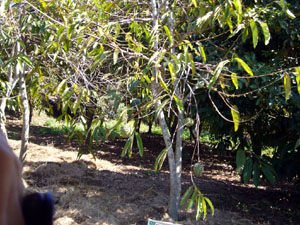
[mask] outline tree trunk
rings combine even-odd
[[[10,67],[8,73],[8,78],[7,87],[5,95],[1,100],[0,107],[0,128],[6,137],[7,139],[7,133],[5,125],[6,118],[5,111],[7,100],[11,95],[12,92],[18,81],[18,76],[14,76],[13,69],[14,68]],[[14,55],[14,51],[13,49],[12,56]]]
[[[168,149],[168,157],[170,176],[170,193],[168,209],[168,213],[173,220],[178,220],[179,214],[180,201],[181,191],[181,180],[182,158],[182,141],[183,123],[184,115],[182,110],[178,108],[178,120],[176,137],[175,154],[173,149],[172,142],[169,129],[167,125],[165,116],[162,110],[158,115],[158,120],[162,131],[165,144]],[[154,78],[152,82],[151,87],[153,99],[157,99],[159,96],[160,85],[158,81],[158,75],[159,71],[156,66],[153,66],[152,71]],[[153,31],[157,30],[158,26],[159,18],[159,12],[164,5],[159,5],[159,1],[152,0],[151,3],[153,11],[152,17],[153,23]],[[169,22],[170,30],[172,36],[174,33],[173,19],[170,15]],[[158,47],[159,39],[157,32],[155,32],[156,39],[154,45],[154,51],[158,51]],[[178,80],[175,86],[175,92],[177,96],[181,99],[181,95],[178,86]],[[156,102],[155,107],[157,109],[161,106],[161,101],[160,100]],[[167,6],[167,10],[169,10],[168,4],[169,5],[168,1],[164,2]],[[174,52],[174,49],[170,50]]]
[[[174,153],[172,145],[171,137],[169,133],[169,131],[163,111],[161,111],[158,115],[159,124],[162,130],[164,141],[167,148],[168,146],[168,159],[170,175],[170,193],[168,209],[168,213],[173,220],[178,220],[178,215],[180,199],[181,191],[181,160],[180,160],[178,165],[176,162],[177,158],[181,158],[181,154],[180,153],[176,154],[176,160]],[[154,81],[153,80],[151,90],[152,88],[153,99],[157,99],[158,95],[157,91],[159,84]],[[156,105],[155,103],[155,108],[157,109],[161,106],[161,101],[157,101]],[[182,147],[177,149],[182,150]],[[180,144],[180,142],[178,142],[178,147]],[[177,148],[177,143],[176,146]]]
[[[22,72],[20,75],[20,88],[21,100],[23,116],[22,136],[21,150],[20,153],[19,158],[21,161],[22,163],[25,160],[29,137],[29,127],[30,113],[28,101],[27,97],[26,84],[25,80],[24,75]]]
[[[96,110],[92,108],[87,106],[86,109],[86,115],[87,127],[87,131],[88,133],[86,137],[85,143],[87,146],[91,146],[92,142],[92,131],[89,129],[91,128],[94,116],[94,110]]]
[[[184,126],[184,109],[179,107],[177,104],[178,115],[175,119],[174,123],[177,123],[176,132],[175,130],[176,135],[175,156],[175,169],[174,173],[175,179],[173,188],[171,185],[171,193],[169,209],[169,213],[172,218],[178,220],[178,213],[180,205],[181,189],[181,182],[182,160],[182,150],[183,146],[182,137]],[[168,23],[170,32],[173,40],[175,40],[174,33],[174,21],[172,9],[170,8],[170,4],[168,0],[166,2],[166,8],[170,13],[168,19]],[[176,78],[174,87],[176,96],[182,101],[182,105],[184,105],[183,99],[183,95],[180,90],[179,85],[179,80],[180,79]],[[175,55],[175,48],[171,48],[171,53]],[[173,62],[174,68],[176,68],[176,66]],[[172,203],[173,200],[173,205]]]
[[[23,117],[22,136],[21,150],[20,151],[19,158],[21,162],[24,162],[26,155],[29,137],[29,127],[30,113],[28,99],[26,87],[26,83],[24,71],[21,71],[21,67],[17,66],[16,71],[16,75],[19,75],[19,80],[20,92],[22,109]],[[20,52],[20,45],[21,44],[17,43],[17,52]]]
[[[148,128],[149,126],[148,130],[148,134],[151,134],[152,132],[152,127],[154,122],[152,120],[148,122]]]

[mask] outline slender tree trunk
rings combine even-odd
[[[20,162],[24,162],[26,155],[29,138],[29,127],[30,113],[28,101],[27,97],[26,84],[25,80],[24,75],[22,72],[20,75],[20,86],[21,102],[23,110],[23,117],[22,136],[21,150],[20,152],[19,159],[22,161]]]
[[[180,167],[176,167],[175,157],[173,148],[171,138],[164,114],[161,110],[158,116],[159,124],[162,130],[164,141],[167,148],[168,146],[168,159],[170,175],[170,194],[169,201],[168,212],[171,218],[175,220],[178,220],[178,214],[180,198],[181,188],[181,181],[180,183],[181,175],[181,165]],[[153,99],[156,99],[158,97],[157,88],[160,85],[154,82],[153,80],[152,84],[152,88]],[[155,103],[155,108],[158,109],[161,104],[161,101],[157,101],[156,105]],[[180,157],[180,155],[177,156]]]
[[[5,111],[7,100],[11,95],[12,92],[18,81],[18,76],[14,76],[13,69],[14,68],[10,67],[8,73],[8,78],[7,87],[5,95],[1,100],[0,107],[0,128],[1,130],[7,138],[7,133],[5,125],[6,120],[6,116]],[[12,56],[14,55],[14,51],[13,49]]]
[[[151,134],[152,132],[152,128],[154,121],[152,119],[148,121],[148,125],[149,129],[148,130],[148,134]]]
[[[30,113],[28,99],[26,87],[25,72],[20,70],[22,69],[18,65],[16,68],[16,74],[19,75],[19,80],[20,92],[22,109],[23,117],[22,136],[21,150],[20,151],[19,158],[21,162],[25,161],[28,144],[29,136],[29,127]],[[17,43],[17,52],[21,52],[21,48],[19,43]]]
[[[176,137],[175,154],[173,148],[170,134],[163,111],[158,114],[158,118],[160,126],[161,127],[165,144],[168,149],[168,157],[170,176],[170,196],[169,200],[168,213],[173,220],[178,220],[180,203],[181,189],[181,180],[182,158],[182,139],[183,123],[184,115],[182,109],[177,109],[179,110],[178,117],[177,132]],[[151,87],[153,99],[157,99],[159,95],[160,85],[157,78],[160,71],[154,65],[152,69],[154,78],[152,82]],[[162,5],[159,6],[157,1],[153,0],[151,1],[153,12],[153,31],[155,31],[158,27],[159,16],[157,12],[161,10]],[[154,50],[158,52],[158,45],[159,41],[156,33],[156,40],[154,44]],[[171,29],[170,30],[172,33],[174,31],[173,22],[172,18],[170,18],[169,23]],[[179,87],[175,87],[175,94],[181,99],[181,95],[178,88]],[[161,101],[157,101],[154,108],[158,109],[161,105]],[[179,84],[176,82],[176,86]]]
[[[88,147],[89,146],[92,144],[92,137],[91,139],[92,131],[89,129],[91,128],[94,116],[94,109],[87,106],[86,109],[86,113],[87,129],[88,133],[86,137],[85,143]]]
[[[173,205],[170,204],[169,209],[169,213],[172,217],[173,214],[175,217],[177,221],[178,217],[178,213],[180,205],[181,189],[181,183],[182,161],[182,150],[183,146],[182,137],[184,126],[184,109],[183,109],[178,106],[177,105],[178,113],[178,114],[174,122],[175,123],[177,123],[176,134],[175,157],[175,169],[176,169],[174,173],[175,179],[173,190],[173,195],[171,199],[174,201]],[[172,9],[170,7],[169,1],[167,0],[166,3],[166,7],[170,14],[168,18],[168,22],[169,28],[173,41],[175,42],[174,31],[174,21]],[[184,104],[183,99],[183,97],[179,88],[179,81],[180,80],[176,79],[175,84],[175,93],[178,98],[182,101],[182,104]],[[175,49],[171,47],[171,53],[175,55]],[[176,68],[176,66],[174,63],[174,68]]]

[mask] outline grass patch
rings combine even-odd
[[[44,123],[44,127],[37,131],[39,133],[44,134],[65,135],[69,134],[71,132],[71,128],[64,122],[60,122],[56,120],[56,119],[52,117],[48,117]],[[211,137],[211,135],[206,131],[202,131],[200,135],[200,141],[208,143],[212,142]],[[105,122],[104,122],[103,126],[108,129],[114,127],[117,122],[117,120],[110,120]],[[152,127],[152,134],[162,135],[162,131],[159,125],[154,124]],[[149,129],[148,125],[142,122],[140,128],[140,133],[147,133]],[[182,136],[184,140],[189,140],[190,138],[190,133],[189,129],[184,129],[183,134]],[[126,123],[122,122],[114,131],[119,135],[120,135],[120,131],[121,127]],[[74,130],[83,131],[82,125],[78,124]],[[133,126],[134,121],[129,121],[129,125]]]
[[[211,134],[207,131],[202,131],[200,135],[200,141],[203,143],[213,143],[213,142],[217,143],[219,141],[215,141],[211,140]]]
[[[212,142],[210,133],[207,131],[202,131],[200,135],[200,141],[203,142],[210,143]],[[162,131],[160,126],[155,124],[152,127],[152,134],[162,135]],[[111,120],[104,123],[105,128],[111,129],[117,122],[117,120]],[[149,126],[146,124],[142,122],[140,128],[140,133],[147,133],[149,129]],[[191,135],[189,129],[184,129],[183,134],[182,136],[184,140],[189,140]],[[115,131],[119,136],[120,134],[120,130],[121,128],[125,123],[126,122],[122,123],[115,129]],[[133,126],[134,121],[129,121],[129,124]]]
[[[70,128],[70,127],[66,125],[66,124],[62,122],[58,122],[55,118],[49,117],[48,118],[43,125],[46,126],[35,132],[37,132],[41,134],[48,134],[61,135],[65,135],[69,133],[71,129]]]
[[[9,139],[19,140],[21,137],[22,136],[18,133],[10,132],[7,133]]]

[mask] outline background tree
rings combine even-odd
[[[98,142],[114,136],[114,129],[125,120],[136,124],[125,133],[128,138],[121,155],[131,157],[133,143],[136,139],[141,156],[143,152],[141,136],[135,130],[137,122],[143,114],[153,114],[158,121],[162,130],[166,148],[158,156],[154,167],[160,169],[167,155],[170,173],[170,199],[168,211],[173,220],[177,220],[180,203],[181,187],[182,151],[183,147],[182,133],[187,123],[187,117],[195,120],[195,127],[196,146],[199,146],[199,127],[207,127],[217,138],[231,140],[234,144],[231,150],[237,150],[237,166],[246,183],[253,177],[256,186],[261,174],[273,183],[276,174],[269,159],[262,157],[261,149],[268,144],[260,143],[258,129],[274,121],[273,117],[279,115],[285,116],[287,111],[285,105],[293,95],[289,95],[299,83],[299,69],[287,68],[285,63],[279,68],[274,66],[273,57],[277,59],[282,55],[278,49],[274,49],[274,53],[264,56],[264,46],[270,45],[272,30],[279,23],[291,39],[297,37],[286,25],[298,19],[289,9],[285,1],[261,1],[256,3],[237,0],[217,1],[181,1],[153,0],[149,2],[129,1],[107,1],[97,0],[84,2],[76,1],[41,1],[24,1],[19,4],[25,9],[16,24],[9,24],[9,20],[3,22],[8,31],[15,29],[20,32],[10,32],[15,44],[19,42],[25,54],[9,55],[5,49],[1,53],[3,57],[3,81],[10,80],[9,76],[4,76],[11,67],[21,67],[26,74],[28,92],[38,108],[48,108],[49,112],[60,111],[59,120],[64,119],[73,129],[70,137],[75,136],[93,153],[91,146],[94,140]],[[207,215],[207,203],[213,211],[212,204],[194,184],[183,195],[181,205],[186,205],[189,210],[196,201],[198,219]],[[104,126],[104,122],[109,111],[119,116],[115,125],[110,129]],[[284,58],[297,63],[297,50],[294,57],[288,58],[289,52]],[[1,45],[8,46],[7,39],[2,34]],[[275,18],[270,27],[267,23],[270,18]],[[266,110],[261,110],[265,103],[269,104]],[[74,129],[79,125],[83,127],[83,131]],[[283,88],[276,83],[283,80]],[[296,110],[291,114],[294,119],[297,115]],[[269,129],[267,134],[271,134],[275,130]],[[120,105],[125,106],[120,114]],[[24,63],[31,69],[25,70]],[[261,50],[256,57],[257,48]],[[248,144],[249,137],[253,146]],[[295,138],[289,144],[295,144]],[[270,104],[273,100],[275,108]],[[296,144],[293,149],[300,147]]]

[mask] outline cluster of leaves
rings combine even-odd
[[[200,120],[204,125],[216,138],[224,140],[228,137],[233,145],[232,150],[237,150],[237,166],[246,184],[252,177],[256,186],[262,174],[271,182],[274,182],[276,173],[272,166],[282,169],[287,158],[298,154],[297,138],[292,138],[292,133],[299,136],[299,132],[292,128],[287,129],[289,134],[278,140],[288,142],[290,148],[283,150],[278,143],[272,145],[279,149],[271,160],[261,154],[262,147],[271,146],[267,142],[274,133],[279,125],[277,118],[285,117],[294,123],[299,107],[299,97],[294,88],[300,89],[300,68],[290,70],[284,69],[290,61],[296,66],[299,55],[299,29],[299,2],[292,3],[296,8],[295,12],[291,12],[286,1],[260,1],[222,0],[210,0],[154,1],[150,3],[137,1],[112,1],[96,0],[84,2],[80,1],[33,0],[16,3],[14,11],[23,10],[16,21],[3,21],[5,29],[1,29],[0,42],[1,48],[2,87],[5,82],[5,72],[11,67],[27,65],[27,80],[32,100],[36,106],[54,113],[59,110],[58,120],[65,120],[72,128],[70,138],[76,136],[80,142],[88,144],[90,152],[92,142],[116,137],[114,131],[123,121],[126,113],[126,125],[132,122],[132,126],[125,135],[128,139],[122,151],[122,156],[132,156],[133,143],[136,138],[140,156],[144,155],[141,137],[138,132],[138,122],[149,115],[153,122],[162,111],[169,119],[167,130],[175,137],[180,121],[179,113],[184,112],[184,117],[196,119],[195,128],[199,129]],[[182,204],[188,203],[188,209],[196,202],[198,219],[206,216],[206,203],[214,210],[209,200],[201,194],[197,187],[192,186],[184,196]],[[19,41],[25,53],[20,55],[8,55],[12,50],[11,43]],[[156,169],[160,169],[169,150],[168,146],[161,152],[155,163]],[[116,125],[108,129],[103,123],[108,119],[108,115],[118,115]],[[281,39],[275,35],[278,25],[288,41],[276,47],[277,42]],[[159,12],[152,12],[154,2],[161,6]],[[293,55],[282,52],[287,46],[291,47]],[[152,24],[155,16],[159,16],[159,25]],[[159,84],[155,89],[158,94],[153,94],[153,83]],[[119,114],[121,104],[126,110]],[[199,141],[199,132],[195,132],[196,140]],[[79,123],[83,130],[76,129]],[[282,88],[277,82],[283,82]],[[275,124],[274,128],[266,129]]]
[[[180,204],[182,206],[186,205],[186,210],[188,210],[192,208],[195,203],[197,205],[196,220],[199,220],[203,215],[203,219],[205,219],[207,214],[207,208],[208,210],[207,203],[210,208],[212,215],[214,215],[214,208],[212,203],[208,198],[204,196],[196,186],[190,186],[186,191],[182,197]]]
[[[232,29],[231,33],[227,39],[220,37],[203,44],[205,50],[210,49],[206,57],[206,63],[231,55],[231,60],[227,59],[223,60],[214,68],[212,77],[207,85],[212,89],[207,92],[205,82],[198,80],[199,91],[196,95],[199,110],[191,103],[193,116],[198,112],[203,123],[202,129],[208,129],[216,139],[220,141],[218,146],[219,150],[229,149],[233,150],[248,151],[242,164],[242,168],[248,169],[241,171],[246,173],[244,181],[248,182],[254,172],[258,178],[262,174],[272,183],[279,174],[282,178],[297,179],[297,150],[294,146],[298,139],[299,135],[295,127],[298,123],[297,116],[299,95],[297,89],[299,89],[299,68],[295,67],[299,59],[296,40],[300,39],[295,26],[298,22],[299,2],[294,2],[289,5],[284,1],[262,1],[256,4],[247,1],[242,3],[249,7],[242,8],[244,15],[249,15],[248,20],[244,20],[240,25],[237,21],[236,29]],[[293,50],[295,54],[287,54],[282,58],[279,52],[287,46],[294,46]],[[262,150],[271,147],[275,150],[272,158],[263,155]],[[285,29],[281,29],[286,33],[282,36],[277,35],[275,31],[279,24],[285,24]],[[286,164],[285,155],[289,159],[291,155],[295,156],[293,163]],[[288,121],[289,126],[283,126],[281,121]],[[249,76],[239,75],[243,69]],[[287,45],[287,41],[277,42],[282,39],[290,41]],[[264,40],[264,44],[259,43],[259,39]],[[230,123],[230,119],[234,124],[234,130]],[[288,66],[291,70],[282,70]],[[255,168],[265,168],[259,171]],[[209,104],[212,99],[213,106]],[[219,113],[224,118],[218,117]],[[230,113],[227,109],[232,108]],[[290,6],[293,12],[289,11]],[[225,4],[230,2],[225,0]],[[200,38],[195,35],[195,39]],[[241,54],[241,58],[236,56]],[[280,171],[285,170],[284,174]],[[289,169],[285,168],[289,165]]]

